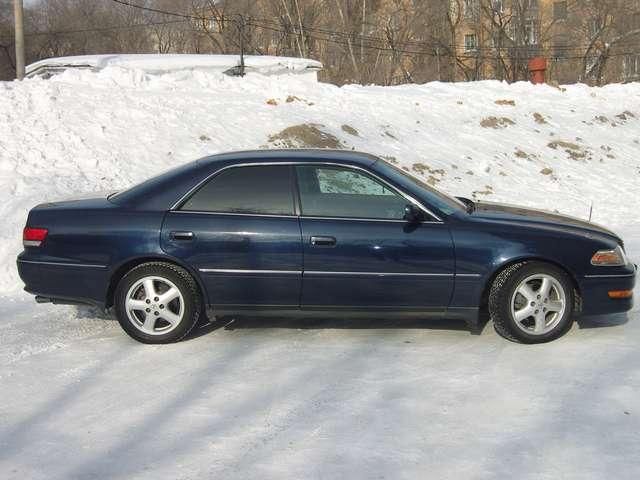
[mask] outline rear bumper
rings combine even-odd
[[[24,290],[29,293],[38,297],[43,297],[39,301],[58,303],[73,304],[77,303],[94,305],[102,307],[105,303],[106,287],[108,280],[108,271],[107,266],[59,262],[29,258],[23,253],[17,258],[17,269],[20,277],[25,285]]]
[[[613,299],[609,297],[609,291],[624,290],[633,290],[635,286],[637,266],[634,265],[629,268],[627,272],[613,275],[605,274],[586,275],[581,281],[582,311],[583,316],[619,313],[629,311],[633,306],[633,296],[626,298],[617,298]]]

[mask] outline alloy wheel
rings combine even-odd
[[[562,319],[567,307],[567,295],[561,283],[555,278],[548,274],[541,273],[532,275],[522,280],[513,293],[510,304],[512,317],[519,328],[530,335],[543,335],[553,330]]]
[[[157,276],[148,276],[140,279],[131,286],[126,295],[125,306],[128,319],[137,329],[149,335],[163,335],[175,329],[180,323],[184,315],[184,300],[182,294],[176,285],[168,279]]]

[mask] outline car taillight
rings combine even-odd
[[[44,228],[39,228],[25,227],[23,231],[23,245],[26,247],[39,247],[46,238],[48,233],[48,230]]]

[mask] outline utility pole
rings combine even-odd
[[[25,75],[25,54],[24,31],[24,19],[23,0],[14,0],[15,35],[16,65],[16,78],[21,81]]]
[[[244,52],[244,39],[245,21],[244,16],[240,14],[239,17],[240,18],[238,26],[239,33],[240,39],[239,38],[240,48],[240,64],[239,75],[244,77],[245,73]]]

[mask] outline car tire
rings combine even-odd
[[[149,262],[134,267],[120,279],[115,292],[114,305],[118,321],[127,334],[139,342],[150,344],[165,344],[179,341],[188,335],[197,323],[203,311],[202,300],[199,288],[193,277],[184,269],[174,264],[163,262]]]
[[[489,293],[489,311],[496,331],[506,339],[516,342],[530,344],[549,342],[562,336],[571,328],[574,300],[573,283],[567,274],[558,267],[540,262],[531,261],[518,263],[507,267],[496,276]]]

